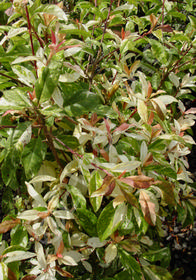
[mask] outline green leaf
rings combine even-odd
[[[15,146],[16,148],[20,148],[22,145],[22,147],[30,142],[31,138],[32,129],[31,128],[31,123],[29,122],[25,122],[23,123],[19,123],[19,124],[14,131],[12,138],[12,142]]]
[[[103,241],[109,237],[113,232],[115,232],[121,223],[122,222],[120,219],[118,223],[115,223],[115,227],[113,223],[114,222],[114,218],[116,210],[113,206],[113,202],[111,201],[102,211],[98,219],[97,225],[97,229],[98,235],[101,241]]]
[[[139,264],[132,255],[121,248],[119,246],[118,251],[118,252],[120,259],[121,262],[124,267],[128,271],[130,275],[132,280],[142,280],[142,277],[141,268]]]
[[[163,194],[163,199],[165,203],[169,205],[174,206],[176,205],[176,202],[174,193],[174,189],[175,189],[173,185],[171,183],[167,182],[163,182],[160,184],[158,184],[158,187],[162,190]]]
[[[79,142],[77,138],[71,135],[57,135],[57,138],[67,145],[69,148],[74,149],[78,147],[79,146]],[[57,141],[54,142],[56,143],[55,146],[61,149],[64,148],[62,149],[66,149],[62,144]]]
[[[67,190],[71,195],[74,206],[76,209],[81,208],[86,208],[86,201],[85,197],[84,197],[79,189],[73,186],[67,185],[66,188]]]
[[[48,100],[52,95],[58,83],[59,75],[60,77],[60,72],[62,64],[60,62],[56,61],[51,61],[49,65],[45,67],[42,73],[38,79],[35,84],[35,90],[36,96],[39,102],[42,103]]]
[[[81,115],[86,113],[91,112],[100,104],[101,104],[101,100],[99,96],[96,94],[89,91],[78,91],[80,92],[75,92],[77,93],[73,95],[70,101],[71,104],[64,107],[65,111],[71,115],[77,116],[81,116]]]
[[[20,153],[21,152],[17,151],[13,146],[6,155],[4,159],[3,163],[1,167],[2,179],[6,186],[8,186],[8,185],[14,190],[16,190],[18,187],[18,182],[17,173],[16,173],[19,166],[20,157]]]
[[[153,273],[157,276],[158,276],[158,279],[161,280],[172,280],[173,278],[171,274],[164,268],[159,266],[153,265],[151,265],[147,267],[151,270],[152,270]]]
[[[142,257],[150,262],[153,262],[160,261],[161,266],[166,267],[168,267],[170,263],[171,258],[170,249],[168,247],[164,247],[164,248],[155,251],[153,250],[148,250],[146,253],[142,254]]]
[[[21,225],[19,225],[17,226],[11,230],[11,246],[15,245],[19,245],[25,248],[27,247],[28,241],[28,234],[26,228]]]
[[[4,92],[2,99],[1,97],[0,106],[0,110],[2,110],[4,111],[12,109],[13,110],[19,110],[25,108],[31,107],[31,103],[28,98],[26,93],[23,88],[17,87],[19,88],[12,89],[5,91]],[[27,91],[27,88],[26,89]]]
[[[166,52],[166,48],[159,42],[155,40],[149,40],[149,41],[151,45],[152,51],[156,59],[162,64],[167,65],[169,56],[167,50]]]
[[[91,236],[97,236],[97,232],[96,228],[97,224],[97,217],[90,211],[86,209],[77,209],[77,216],[79,220],[79,224],[83,227],[84,231],[88,233]]]
[[[91,194],[101,187],[103,181],[98,171],[94,171],[91,176],[89,188],[89,195],[91,196]],[[90,201],[92,206],[93,206],[94,211],[97,212],[101,206],[102,201],[103,197],[104,196],[98,196],[100,197],[90,197]]]
[[[151,164],[153,165],[149,165],[145,167],[145,170],[148,171],[153,171],[161,175],[167,176],[171,178],[176,179],[177,177],[176,171],[172,168],[167,166],[163,166],[159,164],[160,165],[156,164],[158,165]]]
[[[116,274],[114,279],[117,280],[126,280],[130,279],[130,275],[128,271],[126,270],[122,271],[120,273]]]
[[[34,176],[36,175],[40,168],[45,156],[46,150],[47,147],[45,143],[44,144],[39,136],[38,138],[32,139],[30,143],[25,146],[22,155],[22,161],[24,166],[25,172],[27,179],[29,179]]]

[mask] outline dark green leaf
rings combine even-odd
[[[45,67],[42,73],[39,78],[36,82],[35,86],[35,90],[36,96],[39,102],[41,103],[46,101],[49,100],[53,93],[58,83],[58,81],[60,74],[61,66],[62,66],[60,62],[56,61],[51,61],[49,65]]]
[[[142,255],[142,257],[150,262],[155,262],[160,261],[161,266],[168,268],[167,267],[169,266],[171,258],[170,249],[168,247],[164,247],[164,248],[157,250],[156,251],[150,250]]]
[[[172,168],[167,166],[163,166],[156,164],[158,165],[151,164],[153,165],[149,165],[145,167],[145,170],[148,171],[153,171],[161,175],[167,176],[171,178],[176,179],[177,177],[176,171]]]
[[[142,280],[142,276],[141,269],[140,265],[132,255],[121,248],[119,246],[118,252],[120,259],[121,262],[124,267],[128,271],[130,275],[132,280]]]
[[[151,265],[148,267],[157,277],[158,275],[158,279],[163,280],[171,280],[173,279],[171,274],[164,268],[163,268],[159,266]]]
[[[47,147],[45,143],[44,144],[39,136],[38,138],[34,139],[32,139],[30,143],[25,146],[22,155],[22,160],[27,178],[29,179],[34,176],[36,175],[40,168],[42,163],[45,156],[46,150]]]
[[[27,247],[28,241],[28,234],[26,228],[21,225],[19,225],[17,226],[11,230],[11,243],[12,247],[14,245],[19,245],[25,248]]]
[[[98,219],[97,225],[97,229],[98,235],[101,241],[103,241],[109,237],[112,233],[116,231],[121,222],[120,220],[114,227],[113,225],[114,217],[116,209],[113,206],[113,202],[111,201],[102,211]]]
[[[67,185],[66,188],[67,190],[71,195],[74,206],[76,209],[81,208],[86,208],[86,201],[85,197],[84,197],[79,189],[73,186]]]
[[[79,223],[87,233],[88,234],[91,236],[97,236],[97,232],[96,228],[97,224],[97,217],[90,211],[86,209],[77,209],[77,215],[79,222]]]

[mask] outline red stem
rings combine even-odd
[[[31,48],[33,56],[35,56],[35,53],[33,43],[32,33],[31,30],[32,28],[29,15],[28,8],[26,4],[25,7],[25,8],[27,20],[29,33],[30,36]],[[38,77],[37,72],[37,65],[36,61],[34,61],[34,65],[36,72],[37,77]]]

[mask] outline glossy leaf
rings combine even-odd
[[[79,223],[87,233],[91,236],[97,236],[97,228],[96,230],[97,222],[97,217],[90,211],[86,209],[77,209],[77,216],[79,220]]]
[[[101,241],[102,241],[108,238],[111,234],[116,231],[119,225],[120,225],[122,221],[120,219],[116,224],[115,222],[115,226],[113,225],[115,213],[117,208],[115,210],[111,201],[102,211],[98,219],[97,224],[97,229],[98,235]]]
[[[118,250],[118,255],[119,253],[120,260],[123,265],[129,273],[131,277],[131,279],[142,279],[141,269],[139,264],[136,260],[131,254],[120,248]]]
[[[86,208],[86,201],[85,197],[84,197],[79,189],[73,186],[68,186],[70,185],[66,186],[67,191],[71,194],[72,199],[74,206],[76,209],[81,208]]]
[[[90,201],[93,208],[95,212],[97,212],[101,206],[103,196],[102,198],[102,196],[94,197],[90,196],[101,187],[102,183],[102,179],[98,171],[94,171],[94,174],[93,172],[90,180],[89,189]]]

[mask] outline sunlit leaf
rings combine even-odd
[[[11,220],[6,220],[1,223],[0,224],[0,233],[5,233],[13,228],[17,225],[20,224],[20,219],[15,219]]]
[[[112,244],[109,244],[105,250],[105,261],[107,264],[113,261],[117,255],[117,248],[115,244],[111,243]]]
[[[139,200],[144,217],[147,222],[151,225],[155,225],[156,221],[156,218],[155,205],[150,199],[149,195],[143,190],[141,190],[140,193]]]

